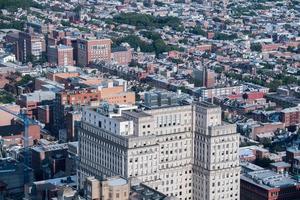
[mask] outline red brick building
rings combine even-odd
[[[77,135],[75,130],[76,124],[78,124],[81,120],[82,115],[81,112],[73,111],[69,112],[68,112],[66,116],[66,123],[67,135],[66,137],[67,141],[76,141],[77,139]]]
[[[66,83],[66,79],[70,78],[77,77],[80,75],[78,72],[56,72],[58,73],[54,72],[48,72],[46,75],[46,76],[49,80],[54,81],[59,83],[64,84]]]
[[[290,171],[291,165],[291,164],[281,161],[282,162],[278,162],[272,163],[270,165],[271,170],[275,171],[277,173],[288,173]]]
[[[22,145],[23,143],[24,125],[19,122],[18,121],[13,124],[4,126],[0,126],[0,135],[4,141],[4,144],[7,145]],[[36,124],[31,124],[28,129],[29,137],[29,144],[32,145],[34,144],[34,141],[40,139],[40,126]]]
[[[51,115],[52,114],[51,109],[49,105],[42,105],[37,107],[37,120],[46,125],[47,126],[52,122]]]
[[[297,147],[289,147],[288,149],[287,147],[286,154],[286,161],[289,163],[293,163],[293,161],[296,157],[300,157],[300,149]]]
[[[272,123],[260,123],[252,126],[252,130],[250,134],[251,139],[257,140],[259,135],[269,133],[273,133],[277,130],[282,129],[284,128],[284,124],[279,122],[274,122]]]
[[[62,92],[57,95],[61,96],[58,98],[61,104],[65,105],[67,104],[71,105],[82,104],[87,104],[91,101],[100,101],[102,100],[107,101],[112,104],[134,104],[135,102],[135,94],[132,92],[125,92],[123,88],[123,86],[117,86],[113,87],[101,88],[100,90],[96,89],[85,89],[74,91],[70,91]]]
[[[80,66],[86,66],[91,62],[97,60],[106,60],[106,61],[111,59],[111,40],[109,39],[91,39],[87,38],[89,39],[78,39],[77,44],[78,62],[76,63]]]
[[[20,32],[19,35],[18,45],[18,49],[17,53],[20,55],[15,56],[22,62],[27,62],[34,58],[35,59],[39,59],[42,57],[42,53],[45,52],[46,48],[44,36],[39,34],[30,33],[24,32]]]
[[[281,45],[282,44],[262,44],[262,52],[275,51],[279,50],[278,49]]]
[[[296,125],[300,123],[300,107],[295,107],[291,108],[288,108],[284,109],[281,111],[281,115],[282,123],[284,123],[286,127],[287,126]]]
[[[49,65],[60,66],[72,66],[74,65],[73,54],[73,48],[70,46],[61,45],[57,46],[49,46],[48,49],[48,62],[51,64]]]
[[[248,173],[241,175],[241,183],[240,188],[241,200],[298,200],[300,196],[300,183],[290,177],[286,176],[283,174],[278,174],[270,170],[260,170],[258,171],[248,172]]]
[[[9,113],[2,110],[0,110],[0,117],[1,115],[0,122],[0,126],[10,125],[12,120],[16,118],[15,116]],[[19,105],[11,104],[5,104],[7,105],[2,105],[2,107],[15,113],[19,113],[20,111],[20,107]]]
[[[215,85],[215,72],[211,70],[205,69],[205,72],[204,70],[205,75],[203,76],[205,76],[204,81],[204,86],[208,88],[213,88]]]
[[[121,65],[125,65],[129,64],[132,59],[132,53],[131,49],[128,49],[124,47],[120,47],[118,48],[114,48],[112,51],[112,59],[117,62],[117,63]]]
[[[55,93],[51,91],[45,91],[37,90],[32,93],[28,93],[20,95],[18,101],[17,99],[17,104],[20,105],[21,108],[26,108],[28,118],[29,117],[35,119],[37,119],[38,114],[37,111],[37,107],[40,105],[50,105],[52,104],[54,99],[55,99]]]
[[[73,106],[82,105],[86,105],[92,102],[96,102],[105,101],[112,104],[127,104],[131,105],[135,103],[135,93],[126,91],[126,85],[114,85],[111,83],[105,87],[101,87],[96,89],[88,88],[77,90],[64,91],[56,94],[56,98],[54,106],[53,119],[56,132],[60,129],[63,129],[65,126],[66,115],[69,108]]]

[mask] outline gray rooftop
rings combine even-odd
[[[122,178],[110,178],[107,180],[109,185],[112,186],[120,186],[128,184],[128,181],[126,179]]]
[[[143,111],[133,110],[135,111],[123,111],[124,114],[127,114],[137,118],[143,117],[147,117],[151,116],[151,115]]]
[[[276,167],[288,167],[292,166],[288,163],[284,162],[275,162],[277,163],[272,163],[269,165]]]
[[[198,105],[208,108],[217,108],[218,106],[210,102],[205,101],[202,101],[198,102]]]
[[[241,175],[241,180],[245,181],[252,184],[256,185],[267,190],[269,190],[273,188],[284,188],[289,187],[300,184],[295,180],[290,177],[291,176],[281,174],[277,174],[277,173],[270,170],[262,170],[258,171],[255,171],[246,173],[245,175]]]

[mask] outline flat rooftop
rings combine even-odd
[[[248,162],[241,162],[240,165],[241,167],[249,170],[254,171],[264,170],[265,169],[261,167],[252,163]]]
[[[290,167],[292,166],[288,163],[284,162],[275,162],[277,163],[272,163],[269,165],[276,167]]]
[[[205,101],[201,101],[197,103],[199,105],[203,107],[210,108],[216,108],[220,107],[210,102]]]
[[[24,130],[24,127],[22,125],[18,124],[12,124],[14,125],[10,125],[0,126],[0,136],[4,137],[7,136],[12,136],[21,134]]]
[[[140,185],[135,185],[131,187],[132,195],[132,199],[135,200],[143,199],[148,200],[162,200],[166,198],[167,196],[162,193],[159,192],[143,184],[138,184]]]
[[[59,150],[68,149],[68,143],[64,143],[62,144],[57,144],[43,145],[32,147],[32,151],[33,150],[37,152],[45,152]]]
[[[295,185],[300,184],[295,180],[288,176],[281,174],[277,174],[276,172],[269,170],[259,170],[261,171],[257,171],[249,172],[243,175],[241,175],[241,180],[242,180],[265,189],[268,190],[269,190],[273,188],[283,188],[295,186]]]
[[[34,182],[35,185],[39,185],[50,184],[57,186],[63,186],[67,185],[72,186],[76,186],[76,182],[77,180],[76,176],[68,176],[70,177],[66,177],[51,179],[40,181]]]
[[[119,177],[115,178],[117,177],[111,177],[113,178],[108,178],[107,180],[109,185],[112,186],[120,186],[128,184],[128,181],[126,179]]]
[[[287,147],[287,152],[298,153],[300,153],[300,149],[297,147],[289,147],[288,149]]]
[[[131,111],[123,111],[124,114],[127,114],[137,118],[143,117],[147,117],[151,116],[151,115],[143,111],[135,110]]]

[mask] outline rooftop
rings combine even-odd
[[[137,199],[154,200],[162,200],[166,198],[167,196],[145,185],[141,184],[137,185],[135,185],[131,187],[131,189],[133,193],[133,199]]]
[[[147,117],[151,116],[151,115],[143,111],[139,110],[134,110],[132,111],[123,111],[124,114],[127,114],[137,118],[143,117]]]
[[[199,104],[197,105],[199,105],[206,108],[216,108],[220,107],[210,102],[205,101],[201,101],[197,103]]]
[[[45,152],[58,150],[67,149],[68,147],[68,143],[65,143],[61,144],[57,144],[43,145],[32,147],[32,150],[34,150],[38,152]]]
[[[281,174],[277,174],[277,173],[270,170],[261,170],[257,171],[249,172],[243,175],[241,175],[241,180],[245,181],[252,184],[256,185],[263,188],[267,190],[269,190],[273,188],[284,188],[289,187],[300,184],[295,180],[290,177],[291,176]]]
[[[112,47],[112,52],[118,52],[123,51],[127,51],[127,48],[122,46],[117,47],[113,48]]]
[[[76,176],[68,176],[70,177],[66,177],[51,179],[40,181],[34,182],[35,185],[39,185],[50,184],[57,186],[61,186],[68,185],[76,186]]]
[[[3,173],[8,173],[20,171],[29,169],[31,169],[27,167],[26,168],[24,164],[17,161],[11,158],[0,158],[0,174]],[[1,178],[1,174],[0,176]]]
[[[5,136],[17,135],[24,131],[24,129],[22,125],[18,124],[16,124],[12,125],[0,126],[0,136],[4,137]]]
[[[249,162],[241,162],[240,165],[242,168],[245,168],[251,171],[256,171],[263,170],[265,169],[257,165],[253,164]]]
[[[292,166],[288,163],[284,162],[275,162],[277,163],[272,163],[269,165],[276,167],[288,167]]]
[[[126,179],[119,177],[111,177],[113,178],[108,178],[107,180],[109,185],[112,186],[120,186],[128,184],[128,181]]]
[[[287,148],[287,150],[285,151],[295,153],[300,153],[300,149],[298,147],[294,146],[292,147]]]

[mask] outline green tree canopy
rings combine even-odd
[[[180,29],[182,26],[181,20],[179,18],[175,17],[168,16],[164,17],[157,16],[157,17],[151,15],[138,13],[122,13],[113,17],[115,23],[126,24],[135,26],[140,29],[142,29],[161,28],[165,26],[169,26],[176,30]]]
[[[273,161],[268,158],[256,158],[255,162],[254,160],[254,164],[255,164],[261,167],[266,168],[270,166],[270,164],[274,162],[275,161]]]
[[[262,45],[259,43],[252,43],[250,46],[251,51],[254,51],[261,52],[262,48]]]

